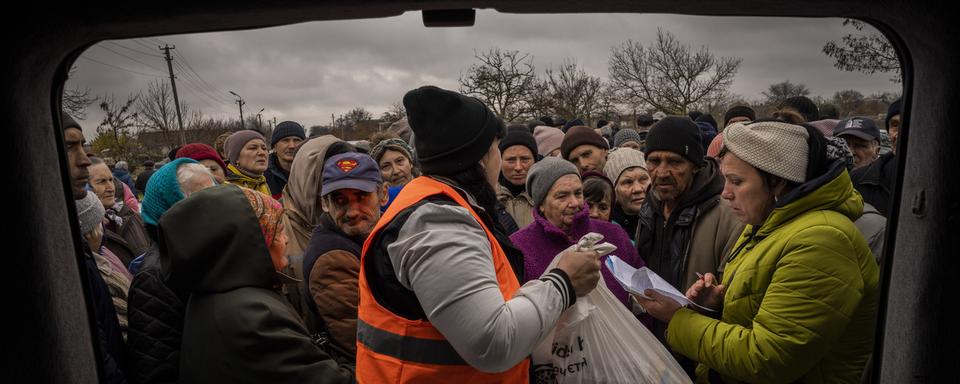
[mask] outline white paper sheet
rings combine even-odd
[[[642,267],[638,269],[633,267],[616,256],[610,255],[606,260],[605,265],[611,272],[614,277],[624,289],[641,297],[648,298],[643,292],[648,289],[654,290],[663,295],[672,299],[681,305],[690,305],[707,311],[716,312],[713,310],[699,305],[686,298],[684,295],[658,275],[646,267]]]

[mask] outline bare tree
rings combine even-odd
[[[138,123],[148,131],[161,132],[164,139],[169,145],[179,144],[179,138],[176,133],[179,129],[174,98],[169,84],[158,80],[149,84],[146,93],[141,92],[138,96],[136,106],[138,119]],[[188,118],[184,123],[184,129],[190,127],[191,112],[185,103],[181,101],[181,114]]]
[[[406,112],[404,107],[401,101],[393,103],[388,110],[383,113],[380,119],[386,123],[392,123],[402,119],[402,118],[406,117]]]
[[[501,51],[499,48],[480,53],[475,52],[475,57],[479,62],[468,69],[466,75],[461,75],[459,80],[461,93],[476,97],[489,106],[504,121],[513,121],[532,112],[530,103],[531,95],[535,87],[536,75],[532,57],[527,53],[522,54],[518,51]]]
[[[831,100],[832,104],[836,106],[841,117],[842,116],[850,116],[851,113],[855,113],[861,106],[864,103],[865,99],[864,95],[860,92],[855,90],[842,90],[836,92]]]
[[[98,136],[106,136],[105,140],[100,140],[103,144],[95,150],[108,153],[116,160],[129,160],[131,155],[138,145],[132,136],[131,129],[135,127],[138,119],[138,114],[132,111],[132,106],[139,97],[135,95],[130,95],[125,103],[114,103],[114,96],[103,96],[99,106],[104,115],[103,119],[96,129]]]
[[[630,40],[613,49],[608,64],[610,80],[616,87],[624,91],[626,97],[633,97],[648,103],[656,109],[673,114],[687,113],[691,105],[720,97],[731,85],[742,59],[726,57],[717,58],[704,46],[694,53],[689,46],[683,45],[671,34],[658,29],[657,41],[646,48],[641,43]]]
[[[77,86],[72,88],[64,88],[62,95],[62,109],[73,117],[81,120],[86,119],[86,109],[99,99],[90,95],[90,88],[81,88]],[[68,78],[72,77],[78,68],[74,66],[69,70]]]
[[[545,72],[546,93],[551,99],[554,112],[558,115],[567,119],[583,118],[590,119],[591,115],[598,107],[600,103],[600,96],[603,84],[600,78],[588,74],[572,60],[565,60],[558,69],[548,68]]]
[[[602,119],[610,121],[620,121],[622,107],[626,104],[622,102],[621,96],[616,92],[614,88],[607,84],[601,89],[596,109],[592,115],[598,119]]]
[[[796,83],[796,84],[787,80],[782,82],[773,84],[769,86],[767,91],[763,91],[762,94],[765,99],[765,103],[775,106],[779,104],[790,97],[801,96],[809,96],[810,92],[808,88],[804,84]]]
[[[822,52],[835,60],[834,66],[845,71],[857,71],[868,74],[893,72],[892,82],[897,83],[902,82],[902,77],[899,59],[892,45],[886,37],[879,33],[871,33],[869,34],[848,34],[842,37],[841,42],[830,41],[824,45]],[[862,32],[865,25],[862,21],[851,19],[845,19],[842,25],[854,27],[858,32]]]

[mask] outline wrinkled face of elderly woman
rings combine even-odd
[[[261,175],[268,169],[267,154],[267,148],[266,144],[263,140],[256,138],[245,143],[239,154],[236,166],[241,169],[255,175]]]
[[[549,190],[543,202],[539,208],[542,215],[552,224],[562,230],[567,230],[572,224],[575,215],[583,209],[584,199],[582,184],[579,175],[567,174],[557,180]]]
[[[762,224],[773,208],[775,203],[774,195],[776,191],[782,190],[782,186],[768,186],[761,175],[760,171],[731,152],[726,152],[721,159],[721,171],[725,180],[724,188],[721,197],[728,201],[733,215],[742,223],[756,226]]]

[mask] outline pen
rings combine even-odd
[[[700,279],[704,279],[704,275],[698,272],[695,272],[695,273],[698,277]]]

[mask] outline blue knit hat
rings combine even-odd
[[[177,180],[177,168],[182,164],[198,162],[189,158],[178,158],[158,169],[148,181],[144,197],[141,203],[142,210],[141,215],[146,224],[157,226],[160,218],[171,206],[185,198]]]
[[[292,136],[300,138],[301,140],[305,140],[305,130],[303,126],[296,122],[290,121],[284,121],[276,125],[272,135],[270,144],[271,148],[275,146],[277,142],[283,139],[283,138]]]

